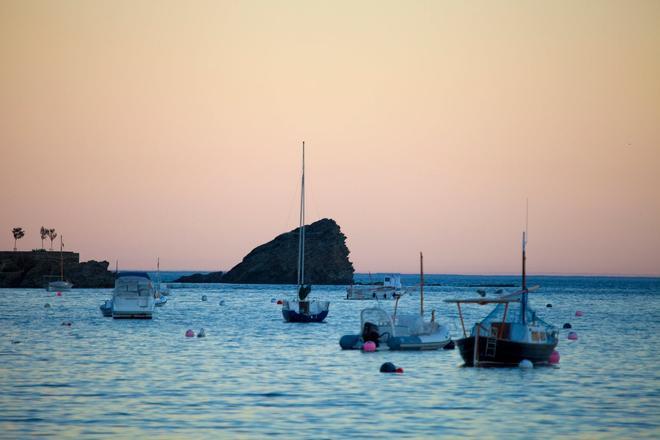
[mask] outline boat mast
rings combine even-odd
[[[160,291],[161,281],[160,274],[159,257],[157,257],[157,274],[158,288],[159,293]]]
[[[63,238],[61,234],[60,237],[60,275],[61,281],[64,281],[63,276]]]
[[[420,253],[420,315],[423,319],[424,313],[424,280],[423,259],[423,255],[421,251]]]
[[[522,324],[526,324],[526,313],[528,297],[528,291],[526,281],[526,245],[527,241],[528,219],[528,200],[526,200],[526,220],[525,229],[522,235],[522,289],[521,302],[521,320]]]
[[[305,143],[303,140],[302,147],[302,166],[301,189],[299,224],[299,244],[298,267],[298,287],[302,286],[304,283],[304,256],[305,226],[304,228],[305,220]]]

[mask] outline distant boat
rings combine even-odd
[[[329,308],[329,301],[310,300],[306,299],[311,292],[311,285],[305,285],[305,271],[304,273],[305,257],[305,145],[303,141],[302,150],[302,167],[301,188],[300,211],[299,234],[298,271],[297,283],[298,299],[288,300],[283,300],[282,313],[285,321],[290,322],[310,323],[315,322],[322,322],[328,314]]]
[[[56,281],[52,281],[48,283],[47,291],[68,291],[74,286],[69,282],[64,280],[63,267],[63,239],[60,234],[60,280]]]
[[[403,293],[401,282],[399,274],[392,274],[384,276],[382,285],[375,284],[363,285],[352,285],[347,287],[347,300],[392,300],[400,297]]]
[[[99,308],[101,312],[104,317],[112,317],[112,312],[113,306],[112,308],[113,303],[111,298],[110,300],[105,300],[105,301]]]
[[[342,349],[361,349],[365,342],[372,341],[378,349],[401,350],[436,350],[444,348],[451,342],[450,332],[447,326],[436,321],[434,312],[430,321],[424,321],[424,291],[423,258],[420,252],[421,281],[420,286],[420,314],[405,314],[397,313],[398,304],[401,296],[397,296],[392,316],[380,306],[363,309],[360,316],[361,320],[360,334],[344,335],[339,342]]]
[[[526,233],[523,231],[522,252],[522,287],[520,291],[491,298],[451,299],[444,301],[457,304],[460,319],[464,337],[455,341],[466,366],[516,366],[523,360],[527,360],[536,365],[549,363],[550,357],[558,342],[558,332],[557,328],[541,320],[528,305],[528,294],[537,287],[527,288],[526,279]],[[466,332],[461,308],[461,304],[496,304],[495,309],[482,320],[474,325],[469,336]],[[511,310],[515,303],[519,303],[519,310]]]
[[[118,274],[113,292],[112,305],[112,315],[114,319],[124,318],[151,319],[155,308],[155,292],[154,287],[147,273],[143,272],[124,272]]]
[[[161,296],[167,296],[171,293],[166,283],[164,286],[161,282],[160,271],[159,256],[157,259],[157,284],[156,286],[157,298]],[[166,300],[161,303],[163,304],[156,304],[158,305],[162,305],[168,300],[164,299]]]

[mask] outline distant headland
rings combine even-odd
[[[80,262],[78,253],[40,250],[32,251],[0,251],[0,288],[42,288],[50,281],[59,279],[61,262],[63,262],[64,279],[69,281],[77,288],[103,288],[114,286],[115,273],[108,271],[109,262],[105,261],[98,261],[92,260],[85,262]]]

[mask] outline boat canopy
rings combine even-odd
[[[394,326],[392,320],[390,316],[386,311],[379,307],[372,307],[361,310],[361,329],[365,329],[364,328],[366,322],[377,325],[380,329],[381,333],[386,330],[390,332],[390,336],[394,335]]]
[[[392,287],[398,289],[402,287],[400,278],[400,274],[389,274],[384,276],[383,281],[383,286],[386,287]]]
[[[516,323],[522,322],[520,313],[521,313],[520,307],[508,308],[506,315],[504,313],[505,304],[499,304],[481,321],[481,325],[486,328],[490,328],[492,323],[499,322]],[[526,312],[526,322],[536,326],[544,327],[549,330],[555,329],[555,327],[543,321],[531,307],[528,306],[525,308]]]

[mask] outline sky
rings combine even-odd
[[[519,272],[521,235],[529,199],[528,271],[539,274],[660,275],[660,1],[288,1],[0,0],[0,232],[0,249],[13,248],[12,227],[27,229],[19,249],[40,248],[39,227],[54,227],[83,259],[119,260],[120,268],[154,269],[158,255],[162,269],[228,270],[253,248],[297,226],[301,141],[307,144],[307,221],[335,218],[345,235],[356,271],[416,273],[421,250],[427,273],[503,274]]]

